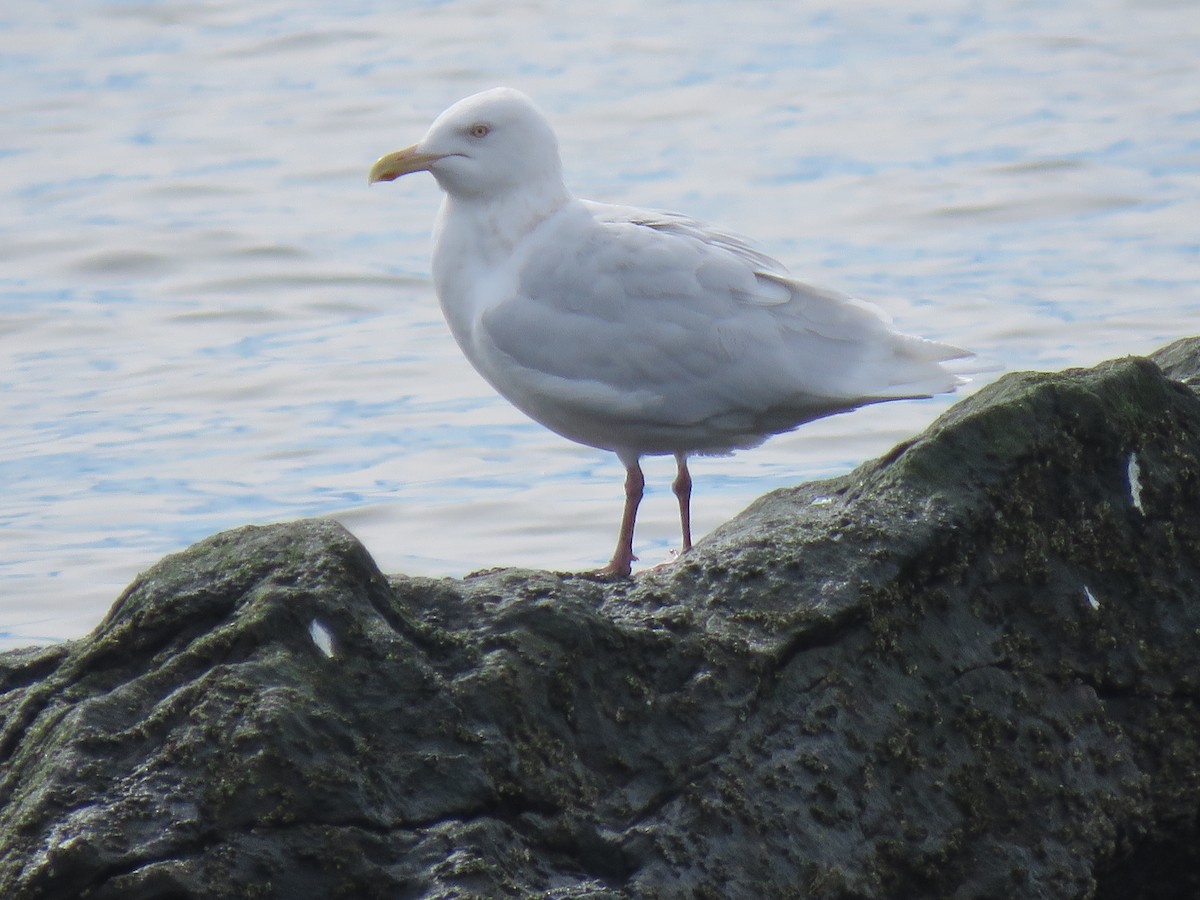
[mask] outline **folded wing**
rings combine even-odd
[[[939,363],[969,354],[957,348],[897,332],[882,312],[866,303],[792,279],[783,266],[736,236],[711,230],[685,217],[580,202],[530,236],[521,250],[510,295],[488,308],[481,318],[476,351],[487,358],[481,368],[499,390],[528,414],[570,438],[610,449],[624,447],[652,453],[679,449],[713,453],[746,446],[815,418],[881,400],[923,396],[951,390],[961,381]]]

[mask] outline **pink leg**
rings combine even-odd
[[[633,560],[637,560],[632,548],[637,510],[643,495],[644,487],[644,477],[637,459],[626,465],[625,502],[616,549],[611,560],[601,573],[624,577],[630,574]]]
[[[673,491],[679,502],[680,516],[682,535],[682,553],[687,551],[692,547],[690,517],[690,501],[692,486],[692,481],[687,465],[687,456],[682,454],[676,454],[678,473],[672,485]]]

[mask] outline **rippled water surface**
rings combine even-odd
[[[0,16],[0,481],[0,646],[76,636],[92,628],[124,585],[161,556],[225,527],[319,515],[345,521],[388,571],[453,575],[498,563],[580,569],[608,559],[619,511],[622,471],[612,456],[570,444],[532,424],[497,398],[459,355],[437,312],[428,274],[428,234],[439,194],[424,175],[368,189],[364,174],[378,155],[416,141],[435,114],[463,95],[504,82],[534,94],[559,129],[569,182],[581,196],[680,210],[752,236],[801,276],[879,302],[906,329],[973,348],[1010,369],[1057,369],[1150,350],[1200,329],[1200,10],[1192,2],[1050,2],[516,3],[69,2],[10,4]],[[814,424],[731,459],[696,460],[695,527],[704,533],[771,488],[843,472],[929,424],[949,399],[882,406]],[[647,564],[664,561],[677,538],[670,461],[650,461],[637,550]]]

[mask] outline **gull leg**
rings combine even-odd
[[[672,485],[673,492],[678,500],[679,505],[682,536],[682,553],[687,551],[692,547],[690,515],[690,501],[692,486],[692,481],[687,465],[687,458],[685,454],[675,454],[678,468],[677,476]]]
[[[613,557],[607,566],[599,572],[603,574],[614,575],[624,577],[629,575],[635,558],[632,546],[637,510],[643,495],[644,487],[644,477],[637,458],[630,463],[626,463],[625,502],[617,544]]]

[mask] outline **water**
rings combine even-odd
[[[505,82],[533,94],[559,127],[569,182],[581,196],[680,210],[750,235],[807,279],[861,295],[887,308],[903,328],[971,347],[1013,369],[1055,369],[1143,352],[1200,329],[1200,6],[1169,2],[657,3],[439,2],[385,3],[77,2],[11,5],[0,16],[0,430],[0,646],[77,636],[92,628],[125,584],[159,557],[223,528],[320,514],[346,522],[388,571],[456,575],[498,563],[573,569],[601,564],[611,551],[621,497],[621,469],[611,456],[569,444],[525,420],[490,391],[460,357],[439,317],[428,278],[428,232],[439,195],[423,175],[368,189],[364,175],[376,156],[413,142],[441,108],[473,91]],[[696,461],[695,526],[703,534],[770,488],[842,472],[928,425],[949,399],[882,406],[817,423],[734,458]],[[670,460],[651,461],[637,549],[645,563],[663,562],[677,539]]]

